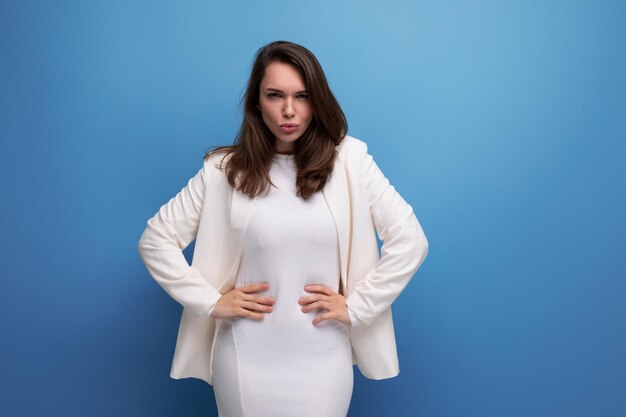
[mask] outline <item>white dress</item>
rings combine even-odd
[[[326,320],[316,325],[311,324],[315,316],[326,310],[314,309],[302,313],[298,298],[312,294],[304,290],[306,284],[323,284],[338,292],[340,272],[337,233],[334,221],[322,193],[317,191],[307,202],[296,195],[296,168],[292,155],[275,154],[269,175],[276,187],[271,187],[269,193],[257,196],[247,228],[241,261],[236,281],[236,288],[251,283],[269,282],[269,289],[255,294],[272,296],[275,300],[272,312],[266,313],[262,320],[239,317],[224,320],[216,343],[213,367],[213,388],[220,417],[346,417],[353,390],[353,369],[348,325],[335,320]]]

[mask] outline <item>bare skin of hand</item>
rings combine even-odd
[[[316,325],[325,320],[334,319],[349,326],[351,325],[346,303],[345,298],[342,294],[336,293],[326,286],[322,284],[311,284],[304,287],[305,291],[315,293],[312,295],[301,297],[298,302],[303,306],[301,310],[304,312],[317,308],[328,310],[316,316],[312,323]]]
[[[225,319],[237,317],[242,317],[257,320],[261,320],[265,317],[264,313],[273,311],[274,297],[257,295],[254,293],[267,290],[269,287],[269,283],[259,283],[246,285],[229,290],[220,297],[211,314],[211,316],[217,319]]]

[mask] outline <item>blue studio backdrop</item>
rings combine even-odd
[[[201,166],[203,152],[213,146],[232,143],[241,120],[240,102],[255,51],[270,41],[282,39],[306,45],[318,58],[349,121],[349,134],[363,140],[388,179],[413,207],[431,244],[428,258],[393,306],[401,370],[399,377],[381,381],[366,380],[355,368],[355,387],[349,416],[499,417],[626,416],[626,311],[625,202],[626,112],[625,3],[616,1],[320,1],[316,2],[104,1],[0,1],[0,97],[2,262],[0,286],[0,416],[217,416],[212,387],[197,379],[173,380],[169,376],[181,309],[150,277],[135,248],[148,218],[180,190]]]

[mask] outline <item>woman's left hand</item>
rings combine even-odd
[[[301,310],[306,312],[316,308],[321,308],[327,310],[316,316],[312,323],[316,325],[325,320],[334,319],[349,326],[351,325],[346,303],[343,295],[336,293],[326,286],[322,284],[311,284],[304,287],[305,291],[315,293],[312,295],[301,297],[298,302],[303,306]]]

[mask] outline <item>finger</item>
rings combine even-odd
[[[318,308],[322,308],[329,309],[331,303],[327,301],[323,300],[320,300],[304,306],[302,307],[302,311],[307,311]]]
[[[274,304],[275,302],[275,298],[271,296],[265,296],[245,295],[243,299],[245,301],[249,301],[262,304]]]
[[[241,306],[249,310],[257,312],[270,312],[274,309],[272,308],[274,307],[265,305],[252,302],[242,302]]]
[[[332,312],[325,312],[316,316],[314,320],[312,321],[313,325],[317,325],[326,320],[332,319],[333,317]]]
[[[334,292],[324,285],[322,284],[308,284],[310,285],[305,285],[304,289],[308,292],[317,292],[322,293],[328,295],[332,295]]]
[[[239,309],[240,313],[239,316],[256,320],[262,320],[265,316],[265,314],[256,312],[243,308]]]
[[[329,301],[330,297],[327,296],[319,293],[312,294],[314,295],[300,297],[299,302],[301,304],[307,304],[316,301],[320,300],[324,300]]]
[[[263,283],[259,283],[249,284],[239,287],[240,290],[246,293],[252,293],[265,290],[269,288],[269,283],[265,282]]]

